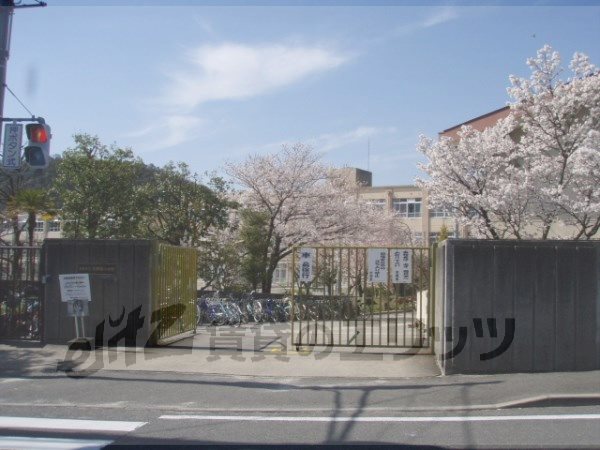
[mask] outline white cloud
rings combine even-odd
[[[337,149],[342,148],[360,141],[364,141],[366,146],[366,140],[377,135],[391,133],[396,133],[396,127],[380,127],[360,126],[353,130],[345,132],[339,133],[324,134],[307,140],[306,142],[315,148],[316,151],[327,153]]]
[[[290,144],[300,141],[312,147],[317,153],[327,153],[337,149],[346,147],[357,142],[362,141],[366,147],[368,138],[384,134],[392,134],[397,132],[396,127],[385,127],[359,126],[352,130],[335,133],[326,133],[311,137],[287,139],[269,143],[253,147],[244,147],[232,153],[238,156],[242,156],[252,152],[258,152],[259,154],[274,153],[280,150],[283,145]]]
[[[194,16],[193,19],[195,22],[206,35],[211,36],[215,36],[215,32],[214,28],[211,23],[207,20],[199,16]]]
[[[377,40],[381,42],[386,41],[389,39],[410,34],[420,30],[433,27],[459,18],[458,9],[451,7],[444,7],[434,10],[432,13],[425,17],[410,23],[403,24],[397,27],[388,35]]]
[[[172,115],[163,117],[153,124],[144,128],[127,133],[124,137],[139,139],[143,139],[146,144],[142,145],[144,150],[150,151],[172,147],[199,137],[203,130],[204,120],[198,117],[187,115]]]
[[[267,93],[273,90],[298,82],[307,77],[336,68],[348,61],[351,57],[326,48],[317,46],[313,47],[280,44],[252,46],[232,43],[225,43],[217,45],[204,45],[187,53],[187,67],[169,73],[170,83],[163,98],[164,104],[173,108],[191,110],[208,101],[244,99]]]
[[[201,132],[209,131],[205,121],[191,113],[199,106],[210,101],[244,99],[266,94],[274,90],[299,82],[307,77],[333,69],[347,62],[351,56],[320,46],[310,46],[275,44],[253,46],[233,43],[224,43],[215,45],[203,45],[187,52],[184,67],[168,72],[169,80],[158,103],[154,102],[146,105],[163,117],[147,126],[129,133],[125,137],[142,140],[144,149],[153,150],[172,147],[198,138]],[[209,23],[199,21],[205,32],[211,33],[212,29]]]
[[[423,20],[420,24],[420,28],[427,28],[435,26],[458,18],[459,16],[457,10],[453,8],[447,7],[435,12]]]

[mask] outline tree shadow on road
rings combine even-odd
[[[0,377],[28,375],[29,374],[56,370],[56,365],[55,352],[49,349],[45,350],[44,345],[38,341],[20,341],[0,340]]]

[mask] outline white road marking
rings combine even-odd
[[[261,421],[274,422],[390,422],[482,422],[505,421],[517,421],[582,420],[600,420],[600,414],[573,414],[571,415],[530,415],[508,416],[441,416],[419,417],[331,417],[297,416],[235,416],[213,415],[161,415],[160,419],[170,420],[245,421],[257,422]]]
[[[26,381],[28,380],[25,378],[7,378],[0,380],[0,383],[10,383]]]
[[[99,450],[111,444],[114,441],[108,440],[96,440],[74,439],[42,438],[19,437],[5,436],[0,436],[0,449],[31,450],[46,450],[50,449],[71,450]]]
[[[58,430],[108,432],[130,432],[146,424],[147,422],[104,421],[98,420],[57,419],[21,417],[0,417],[0,429],[27,429]]]

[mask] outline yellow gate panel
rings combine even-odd
[[[155,344],[159,344],[166,339],[172,338],[181,334],[194,331],[196,326],[196,313],[197,253],[195,249],[171,246],[155,242],[152,253],[151,281],[152,315],[151,322],[158,325],[155,334]]]

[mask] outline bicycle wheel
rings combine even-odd
[[[263,319],[263,310],[262,305],[258,300],[254,300],[252,306],[252,316],[254,320],[256,323],[260,323]]]

